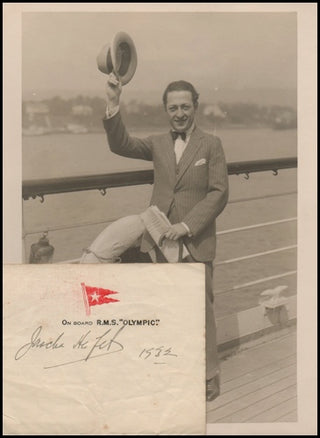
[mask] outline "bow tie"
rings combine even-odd
[[[186,139],[186,134],[185,132],[181,132],[171,131],[171,135],[174,142],[179,136],[180,136],[183,141],[187,140]]]

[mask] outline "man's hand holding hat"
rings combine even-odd
[[[122,90],[122,86],[120,81],[117,77],[113,71],[108,77],[106,85],[106,94],[107,106],[109,113],[111,113],[117,109],[118,109],[120,101],[120,97]]]

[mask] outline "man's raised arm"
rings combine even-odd
[[[103,121],[104,127],[107,135],[109,147],[111,151],[119,155],[127,157],[147,160],[152,161],[153,158],[152,153],[152,140],[150,136],[145,139],[140,139],[129,135],[122,121],[119,109],[120,103],[120,98],[122,87],[120,82],[112,72],[108,78],[106,86],[106,100],[107,102],[106,115]]]

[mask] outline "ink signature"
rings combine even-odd
[[[105,331],[102,335],[95,337],[95,342],[90,348],[90,339],[91,329],[84,334],[73,344],[72,348],[75,350],[88,350],[88,353],[81,359],[52,365],[43,367],[46,369],[63,366],[79,362],[85,362],[91,359],[114,353],[120,352],[124,350],[123,344],[117,340],[121,331],[126,327],[123,326],[114,332],[112,328]],[[63,340],[64,332],[60,333],[54,341],[44,341],[40,336],[42,333],[42,326],[40,326],[32,333],[30,341],[20,347],[15,354],[15,360],[19,360],[31,351],[36,349],[53,350],[60,349],[65,347]],[[96,354],[101,351],[103,351],[103,353]]]
[[[45,342],[40,338],[40,334],[42,330],[42,326],[40,326],[32,333],[30,342],[25,344],[19,348],[15,355],[15,360],[18,360],[25,356],[30,350],[37,348],[42,348],[47,350],[49,349],[56,350],[54,349],[64,348],[64,343],[59,341],[63,338],[64,332],[60,333],[54,341],[49,341]]]

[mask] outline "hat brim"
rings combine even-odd
[[[105,45],[101,50],[97,58],[98,69],[104,73],[109,74],[113,71],[118,77],[122,85],[127,84],[132,78],[136,70],[137,64],[137,55],[134,43],[130,36],[124,32],[118,32],[113,38],[110,45]]]
[[[97,57],[97,64],[98,68],[102,73],[109,74],[113,71],[113,66],[111,58],[110,48],[110,44],[105,44],[107,45],[103,46],[99,53]]]

